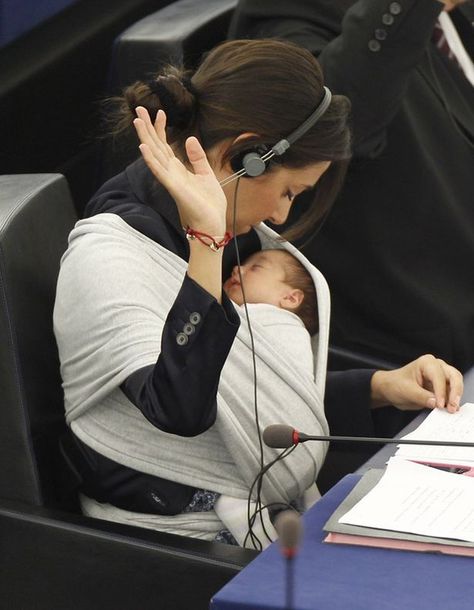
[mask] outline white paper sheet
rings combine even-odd
[[[403,437],[407,439],[449,441],[463,441],[474,442],[474,403],[465,403],[455,414],[439,409],[434,409],[415,431]],[[465,447],[400,445],[395,455],[409,459],[413,459],[447,464],[466,465],[474,466],[474,448]]]
[[[338,521],[341,523],[413,533],[444,538],[450,538],[474,542],[474,478],[445,472],[398,458],[392,458],[382,479],[362,500]]]

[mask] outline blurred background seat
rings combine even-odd
[[[57,172],[66,175],[73,196],[77,212],[81,210],[96,188],[98,135],[100,131],[100,113],[98,101],[104,97],[113,41],[125,29],[139,19],[169,4],[171,0],[40,0],[0,0],[0,37],[4,44],[0,53],[0,132],[3,136],[0,151],[0,174],[35,173]]]

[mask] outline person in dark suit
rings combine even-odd
[[[333,296],[332,344],[398,363],[431,351],[465,371],[474,365],[474,275],[471,268],[474,251],[474,92],[472,75],[474,4],[449,0],[358,0],[240,0],[230,31],[230,37],[279,37],[301,44],[319,58],[327,85],[352,101],[353,157],[343,190],[321,230],[302,251],[326,275]],[[433,41],[434,28],[440,16],[449,41],[457,52],[448,57]]]

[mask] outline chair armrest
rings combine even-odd
[[[348,349],[339,347],[334,345],[330,345],[328,353],[328,369],[334,371],[362,368],[369,369],[375,369],[388,370],[398,368],[402,363],[391,362],[375,355],[358,352]]]

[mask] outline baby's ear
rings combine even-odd
[[[286,310],[293,311],[299,308],[304,299],[304,292],[300,289],[288,289],[288,291],[281,297],[280,302],[280,307]]]

